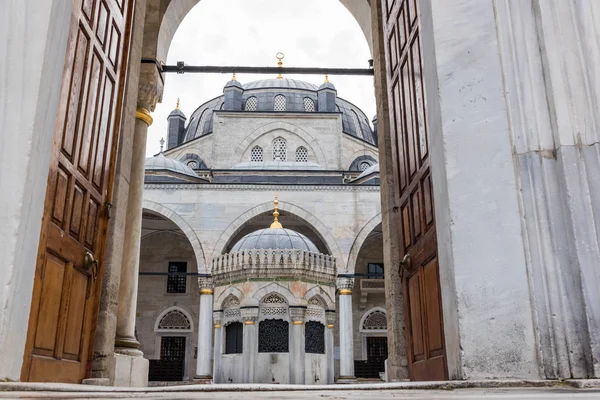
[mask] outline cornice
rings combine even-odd
[[[153,183],[144,185],[144,189],[149,190],[190,190],[221,191],[236,190],[263,191],[272,192],[275,188],[279,191],[309,191],[358,192],[380,192],[380,187],[375,185],[369,186],[339,185],[292,185],[270,184],[181,184],[170,183],[166,184]]]

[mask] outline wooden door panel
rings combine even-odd
[[[115,148],[122,107],[124,72],[122,58],[127,57],[129,44],[122,39],[128,37],[133,13],[134,0],[73,0],[73,9],[55,133],[54,147],[50,165],[32,303],[22,375],[22,380],[45,381],[80,382],[85,377],[91,350],[101,285],[91,270],[84,265],[85,254],[90,252],[101,269],[106,237],[108,216],[103,207],[110,199],[115,163]]]
[[[385,25],[386,63],[390,109],[392,154],[394,168],[395,196],[400,206],[397,215],[399,237],[402,243],[403,252],[409,256],[411,263],[405,265],[403,273],[403,293],[410,378],[416,380],[446,379],[447,375],[437,257],[437,244],[435,230],[434,205],[432,194],[427,125],[419,31],[418,3],[414,0],[395,0],[386,2]]]

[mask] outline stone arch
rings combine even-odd
[[[330,310],[335,310],[335,301],[330,297],[328,293],[319,286],[315,285],[305,293],[303,298],[307,303],[312,297],[319,296],[326,304],[326,308]]]
[[[257,290],[252,297],[256,304],[260,304],[263,299],[268,295],[274,293],[280,296],[286,300],[288,305],[306,305],[304,304],[300,304],[300,302],[289,289],[276,282],[273,282]]]
[[[345,272],[348,273],[354,273],[358,256],[361,249],[364,243],[373,229],[375,229],[382,222],[382,218],[381,213],[379,213],[371,219],[367,224],[363,226],[353,243],[349,254]]]
[[[387,318],[387,313],[385,309],[381,307],[373,307],[365,312],[362,316],[360,320],[359,326],[359,330],[360,332],[371,333],[386,332],[387,330],[387,319],[386,321],[386,329],[372,330],[365,329],[363,328],[365,321],[375,313],[383,313],[386,317]]]
[[[302,128],[284,121],[276,121],[264,125],[258,128],[246,136],[236,147],[233,158],[238,160],[239,163],[244,161],[244,155],[253,143],[260,137],[275,130],[280,129],[295,135],[307,144],[308,148],[317,159],[317,163],[323,166],[327,164],[326,154],[319,144],[316,138]]]
[[[194,320],[190,312],[184,308],[180,306],[169,306],[161,311],[155,319],[154,328],[154,332],[158,333],[175,332],[184,332],[189,333],[194,331]],[[173,312],[179,312],[185,316],[189,323],[189,328],[185,329],[165,329],[158,327],[163,318]]]
[[[320,237],[325,244],[330,254],[336,258],[338,268],[345,258],[342,253],[337,242],[326,226],[315,216],[302,208],[280,200],[279,205],[280,210],[291,213],[305,221]],[[272,210],[274,202],[270,201],[254,207],[245,212],[233,221],[223,232],[215,244],[211,259],[223,253],[230,239],[241,230],[245,223],[257,216],[268,211]]]
[[[159,61],[165,62],[171,43],[176,31],[183,20],[192,8],[198,4],[201,0],[178,0],[176,1],[170,1],[163,14],[161,15],[160,7],[149,7],[146,18],[151,21],[152,29],[145,29],[144,52],[144,56],[148,56],[148,52],[155,57]],[[371,53],[373,52],[371,20],[371,11],[368,0],[340,0],[340,2],[352,15],[363,32]],[[150,41],[146,41],[146,35],[150,36],[150,32],[156,32],[151,34]]]
[[[242,304],[244,300],[244,295],[242,291],[236,287],[234,286],[230,286],[222,292],[218,297],[214,303],[220,307],[216,310],[222,310],[222,307],[225,300],[228,297],[232,295],[238,298],[240,302],[240,304]]]
[[[207,268],[207,264],[202,246],[195,232],[184,219],[172,210],[158,203],[144,199],[143,208],[154,212],[168,219],[178,226],[189,241],[194,251],[198,268],[198,273],[207,273],[211,272]]]

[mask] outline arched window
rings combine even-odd
[[[254,146],[251,150],[251,160],[249,161],[256,162],[262,162],[263,160],[263,151],[262,147],[258,146]]]
[[[287,143],[285,139],[281,137],[279,137],[274,139],[272,143],[273,151],[273,161],[287,161]]]
[[[315,103],[312,99],[308,97],[304,97],[303,101],[304,109],[305,112],[314,112],[315,110]]]
[[[305,325],[305,352],[308,353],[325,354],[325,347],[324,334],[325,328],[323,324],[319,322],[313,321],[308,321]]]
[[[301,146],[296,149],[296,162],[308,162],[308,152],[306,148],[302,146]]]
[[[197,169],[199,166],[197,161],[193,160],[187,162],[187,166],[188,166],[193,169]]]
[[[362,322],[361,331],[381,331],[387,329],[387,322],[386,313],[381,310],[374,310],[367,315]]]
[[[225,328],[225,354],[239,354],[243,353],[243,324],[240,322],[234,322],[229,324]]]
[[[187,316],[180,310],[174,309],[165,314],[160,320],[157,327],[158,329],[171,330],[191,330],[191,324]]]
[[[355,135],[358,136],[362,137],[362,131],[358,116],[354,110],[352,110],[351,113],[354,126],[355,130]]]
[[[282,95],[276,95],[274,99],[274,111],[286,111],[286,97]]]
[[[365,161],[364,161],[359,164],[359,169],[360,171],[364,171],[370,167],[371,167],[371,164],[369,162]]]
[[[247,111],[256,111],[257,109],[257,98],[253,96],[251,97],[250,97],[246,100],[244,110]]]

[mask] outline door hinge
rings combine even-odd
[[[111,210],[113,206],[113,204],[107,201],[105,201],[104,203],[105,213],[106,216],[108,220],[109,219],[111,218]]]

